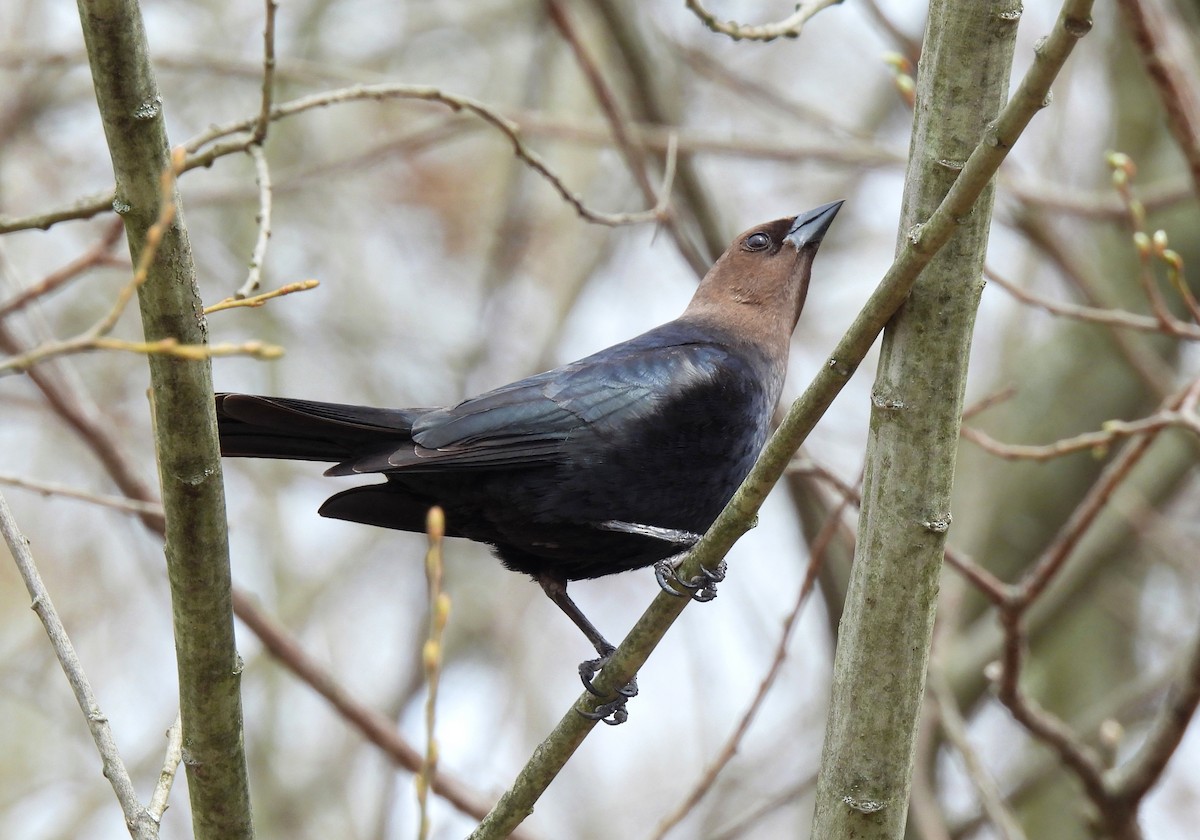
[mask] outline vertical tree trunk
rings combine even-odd
[[[904,834],[917,728],[946,535],[951,523],[950,502],[963,393],[993,200],[990,187],[963,220],[953,239],[931,262],[885,333],[875,386],[858,542],[835,661],[832,695],[812,836],[823,838],[900,838]],[[918,75],[915,118],[900,231],[901,240],[932,213],[955,180],[959,170],[1005,102],[1020,5],[1015,0],[963,3],[933,0]]]
[[[252,837],[240,698],[240,661],[235,649],[225,509],[209,363],[155,354],[149,357],[161,489],[166,517],[166,559],[172,597],[184,746],[195,837],[228,839]],[[98,103],[114,169],[116,188],[115,208],[123,216],[134,265],[146,245],[146,234],[159,215],[161,175],[170,166],[162,103],[153,74],[139,5],[133,0],[79,0],[78,6]],[[194,262],[175,192],[175,220],[165,232],[138,298],[146,340],[173,338],[184,344],[204,344],[206,327],[195,280]]]

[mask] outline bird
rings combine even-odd
[[[748,473],[769,435],[771,418],[781,396],[791,340],[807,295],[815,253],[843,202],[837,200],[798,215],[758,225],[742,232],[712,265],[679,318],[579,360],[472,397],[450,407],[382,408],[233,393],[215,395],[221,455],[331,462],[325,476],[380,475],[385,481],[345,489],[325,501],[318,512],[325,517],[404,531],[424,532],[430,507],[444,509],[446,535],[488,544],[506,568],[529,575],[586,636],[599,656],[579,665],[584,686],[595,693],[591,680],[615,650],[567,594],[567,583],[654,565],[662,588],[706,600],[715,594],[715,579],[678,581],[671,566],[709,528]],[[625,701],[637,692],[635,681],[596,709],[595,718],[618,724],[626,718]]]

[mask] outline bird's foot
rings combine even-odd
[[[618,689],[614,698],[597,706],[594,710],[589,712],[579,711],[580,715],[588,719],[601,721],[610,725],[618,725],[625,722],[628,718],[626,707],[627,701],[639,694],[636,677],[626,685]],[[586,690],[594,696],[602,698],[608,696],[594,686],[594,678],[609,662],[615,649],[608,649],[598,658],[582,662],[579,666],[579,675]]]
[[[656,580],[664,592],[679,597],[689,597],[698,602],[708,602],[716,597],[716,584],[724,580],[726,573],[726,565],[724,560],[720,561],[715,569],[701,567],[700,574],[686,581],[678,576],[679,559],[668,558],[660,561],[654,565]]]

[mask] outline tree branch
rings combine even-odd
[[[234,636],[224,498],[209,361],[150,356],[149,361],[160,484],[166,516],[166,564],[171,589],[185,755],[195,837],[199,840],[236,840],[253,836],[242,728],[239,661]],[[144,26],[136,0],[79,0],[78,7],[98,105],[112,161],[116,185],[114,206],[123,217],[134,265],[138,264],[150,230],[160,213],[160,177],[170,164],[162,105],[150,61]],[[170,203],[174,210],[137,294],[147,343],[169,339],[187,345],[205,345],[206,335],[189,241],[178,212],[179,196],[172,184]]]

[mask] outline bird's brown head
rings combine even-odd
[[[791,218],[780,219],[753,227],[739,235],[704,277],[682,318],[699,323],[708,323],[765,348],[786,348],[799,317],[806,296],[813,260],[819,245],[842,204],[839,200]]]

